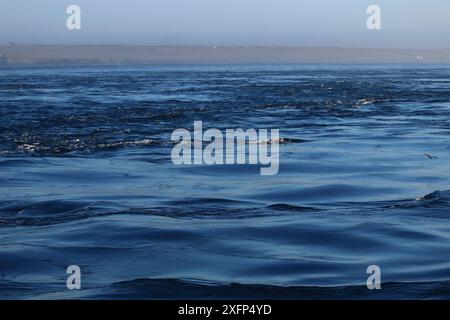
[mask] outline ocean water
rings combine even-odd
[[[53,68],[0,70],[0,296],[4,299],[113,299],[230,298],[301,299],[450,299],[450,65],[241,65],[197,66],[178,66]],[[174,166],[170,157],[173,144],[169,137],[176,128],[192,129],[195,120],[202,120],[204,128],[277,128],[286,142],[280,146],[280,171],[276,176],[261,176],[257,165],[196,165]],[[66,267],[77,264],[82,270],[82,290],[67,290]],[[382,290],[368,290],[366,270],[371,264],[381,267]]]

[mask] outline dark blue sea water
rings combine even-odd
[[[217,66],[100,67],[39,69],[7,69],[0,72],[0,299],[111,298],[261,298],[284,299],[450,299],[450,65],[382,65],[376,66],[326,65],[224,65]],[[281,145],[280,172],[275,176],[261,176],[257,166],[175,166],[171,161],[171,132],[178,128],[193,128],[194,120],[202,120],[205,128],[278,128],[286,143]],[[366,267],[377,264],[382,270],[382,289],[373,291],[366,288]],[[80,265],[82,272],[82,290],[69,291],[66,287],[68,265]]]

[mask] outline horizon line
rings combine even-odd
[[[386,50],[409,51],[450,51],[450,47],[446,48],[413,48],[379,47],[367,47],[322,45],[318,46],[310,45],[269,45],[247,44],[201,44],[135,44],[113,43],[95,43],[97,44],[87,43],[72,44],[50,43],[41,44],[35,43],[16,43],[12,41],[9,43],[0,43],[0,47],[79,47],[153,47],[186,48],[190,47],[197,48],[254,48],[261,48],[280,49],[284,48],[320,49],[341,49],[364,50]]]

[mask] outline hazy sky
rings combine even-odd
[[[281,0],[69,0],[0,0],[0,43],[11,41],[21,44],[107,44],[234,45],[289,45],[312,46],[368,47],[411,48],[443,48],[450,49],[450,0]],[[71,4],[80,5],[82,12],[82,30],[70,31],[66,28],[66,8]],[[366,27],[367,14],[365,9],[372,4],[380,5],[382,12],[382,31],[369,31]]]

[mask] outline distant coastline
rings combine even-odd
[[[0,67],[19,66],[64,66],[87,65],[118,65],[141,64],[235,64],[246,63],[264,64],[315,63],[420,63],[450,63],[450,50],[427,50],[393,49],[345,48],[321,47],[268,47],[246,46],[146,46],[110,45],[18,45],[13,44],[6,46],[0,46]]]

